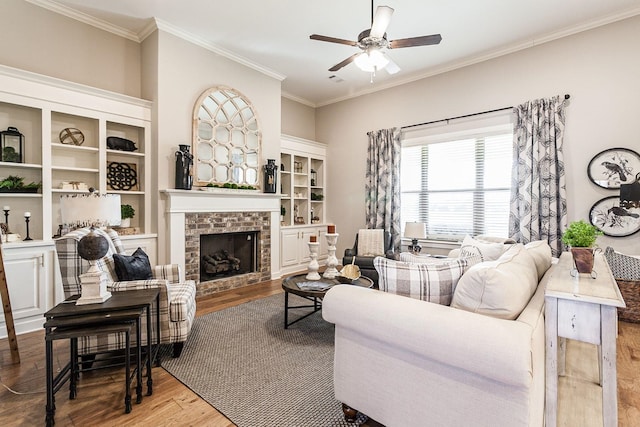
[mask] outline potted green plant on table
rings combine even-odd
[[[603,234],[597,227],[583,220],[579,220],[570,223],[568,227],[564,232],[562,236],[562,240],[565,244],[569,245],[574,261],[578,273],[591,273],[593,269],[594,259],[594,247],[597,237]]]
[[[121,204],[121,222],[120,227],[130,227],[130,220],[134,217],[135,213],[134,209],[131,205],[127,204],[123,204],[122,206]]]

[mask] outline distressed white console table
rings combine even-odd
[[[570,252],[564,252],[547,285],[545,295],[546,372],[546,387],[545,410],[546,427],[555,427],[557,423],[558,395],[558,374],[564,374],[564,348],[559,349],[558,338],[564,338],[586,342],[599,346],[600,385],[602,390],[602,415],[603,427],[617,427],[616,339],[617,333],[617,307],[625,307],[625,303],[604,257],[601,253],[596,254],[594,269],[597,273],[595,280],[585,273],[572,278],[573,260]]]

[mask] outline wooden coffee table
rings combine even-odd
[[[328,279],[322,278],[319,280],[310,280],[306,279],[306,273],[285,277],[282,282],[282,287],[284,291],[285,304],[284,319],[284,328],[286,329],[291,325],[307,317],[320,310],[322,305],[321,301],[324,297],[326,293],[331,287],[344,284],[364,287],[369,288],[373,288],[373,282],[370,278],[363,276],[347,284],[343,283],[336,279]],[[311,312],[291,322],[288,321],[288,314],[290,309],[311,308]],[[289,304],[289,293],[295,294],[312,302],[314,304],[291,306]],[[326,286],[326,289],[320,289],[316,290],[312,289],[302,289],[298,286],[304,283],[312,283],[322,287]]]

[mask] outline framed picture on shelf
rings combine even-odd
[[[640,208],[636,207],[621,207],[619,196],[610,196],[597,201],[591,208],[589,216],[591,224],[599,228],[605,235],[613,237],[623,237],[632,235],[640,230]]]
[[[620,185],[632,182],[635,178],[636,173],[640,172],[640,154],[630,149],[622,148],[611,148],[596,154],[590,162],[587,169],[589,179],[595,184],[603,188],[610,189],[619,189]]]
[[[137,165],[133,163],[109,162],[107,166],[107,184],[108,190],[119,191],[139,191],[137,169]]]

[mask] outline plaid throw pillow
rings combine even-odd
[[[375,257],[374,265],[379,275],[379,290],[444,305],[450,305],[455,288],[466,267],[467,263],[466,259],[458,259],[436,264],[412,263],[392,260],[382,257]]]

